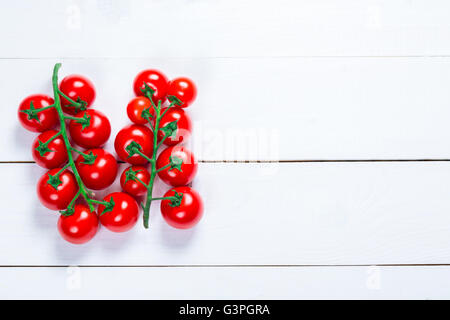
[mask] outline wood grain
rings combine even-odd
[[[200,89],[196,103],[187,110],[194,122],[194,133],[190,145],[200,160],[345,160],[360,159],[450,159],[448,120],[450,116],[450,94],[447,85],[450,81],[450,58],[354,58],[350,59],[332,58],[270,58],[266,59],[181,59],[177,60],[157,59],[75,59],[63,60],[62,76],[73,73],[89,75],[97,86],[98,95],[94,106],[108,115],[113,127],[113,134],[107,149],[113,151],[111,147],[116,132],[129,122],[126,113],[126,105],[133,96],[131,85],[135,75],[142,69],[157,66],[173,77],[186,74],[195,79]],[[35,136],[19,127],[15,110],[21,99],[32,93],[41,92],[50,93],[50,76],[53,64],[58,60],[29,60],[0,60],[0,68],[5,76],[0,80],[3,93],[0,107],[13,111],[4,114],[5,120],[0,129],[0,161],[18,161],[31,160],[30,145]]]
[[[259,268],[252,267],[244,268],[231,267],[227,268],[117,268],[0,268],[0,296],[4,299],[24,298],[29,299],[209,299],[213,297],[217,299],[446,299],[449,295],[450,267],[323,267]]]
[[[211,57],[328,56],[430,56],[450,54],[449,31],[449,2],[444,0],[419,0],[413,1],[393,0],[373,0],[367,1],[341,0],[337,2],[332,0],[308,1],[285,0],[274,2],[269,0],[175,1],[147,1],[143,0],[123,1],[63,1],[41,0],[37,6],[26,1],[15,1],[1,7],[0,18],[4,27],[0,57],[20,58],[53,57],[144,57],[148,58]]]
[[[450,224],[448,194],[450,177],[449,120],[450,46],[450,2],[443,0],[293,1],[185,1],[102,1],[42,0],[37,2],[17,1],[0,3],[0,71],[0,111],[0,185],[2,221],[0,228],[0,298],[116,298],[243,299],[318,298],[431,299],[448,298]],[[56,229],[57,214],[42,207],[35,196],[35,182],[44,171],[31,162],[30,146],[35,135],[24,131],[17,123],[16,109],[21,99],[32,93],[50,93],[50,76],[53,63],[63,61],[62,74],[81,73],[94,80],[98,94],[95,106],[110,117],[114,134],[126,123],[125,106],[132,96],[131,82],[138,71],[150,67],[162,69],[171,77],[188,74],[200,87],[198,100],[189,111],[196,125],[191,147],[203,163],[194,185],[205,198],[206,216],[198,228],[182,232],[169,229],[154,206],[150,233],[138,226],[128,234],[116,235],[102,229],[92,243],[78,248],[61,240]],[[70,284],[80,274],[81,286],[73,289]],[[168,187],[158,184],[155,192],[162,194]],[[66,265],[82,265],[82,269],[66,269]],[[397,266],[367,267],[372,264]],[[446,266],[404,266],[421,264]]]
[[[43,171],[32,164],[0,165],[0,175],[4,181],[17,181],[11,184],[2,184],[2,196],[15,202],[1,201],[0,210],[5,213],[0,229],[0,265],[246,265],[328,265],[450,263],[450,250],[447,244],[450,239],[450,202],[446,201],[450,180],[450,163],[303,163],[273,164],[201,164],[194,186],[203,196],[205,203],[205,218],[195,229],[184,231],[172,229],[163,222],[157,206],[152,207],[151,230],[147,231],[140,224],[129,233],[117,235],[103,229],[93,241],[83,246],[73,246],[61,240],[56,229],[57,213],[53,213],[40,205],[34,192],[36,181]],[[158,183],[155,195],[163,194],[167,187]]]

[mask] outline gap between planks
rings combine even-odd
[[[342,264],[332,265],[328,264],[320,265],[322,264],[312,265],[307,264],[303,265],[264,265],[0,265],[0,269],[5,268],[63,268],[74,267],[74,266],[82,268],[305,268],[328,267],[332,268],[347,267],[374,267],[372,266],[381,267],[450,267],[450,263],[446,264]]]
[[[169,57],[163,57],[133,56],[127,57],[105,56],[101,57],[97,56],[87,57],[33,57],[0,57],[0,60],[103,60],[107,59],[116,60],[135,60],[150,59],[181,60],[192,59],[203,60],[226,59],[316,59],[341,58],[345,59],[360,58],[374,59],[411,58],[450,58],[450,55],[443,54],[429,55],[423,54],[425,55],[383,55],[379,56],[375,55],[290,55],[282,56],[284,55],[264,56],[217,56],[205,57],[191,56]]]
[[[362,162],[449,162],[450,159],[312,159],[310,160],[199,160],[198,163],[342,163],[349,162],[347,163]],[[0,165],[3,164],[35,164],[35,161],[0,161]],[[126,162],[123,161],[117,161],[122,164]]]

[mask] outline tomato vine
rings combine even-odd
[[[149,225],[150,207],[153,200],[170,200],[174,206],[178,206],[181,202],[182,196],[178,194],[172,197],[167,197],[153,198],[153,189],[157,173],[167,168],[165,167],[157,169],[156,164],[157,152],[167,137],[171,136],[177,131],[177,121],[173,121],[164,127],[160,129],[160,121],[170,108],[177,106],[181,106],[182,102],[175,96],[169,96],[168,98],[170,102],[169,106],[161,113],[162,108],[160,99],[156,104],[153,100],[153,96],[155,91],[145,83],[145,87],[141,91],[151,102],[151,107],[144,109],[141,116],[147,120],[149,125],[153,132],[153,151],[151,159],[141,151],[141,146],[136,142],[129,144],[126,148],[130,157],[137,154],[146,159],[151,164],[150,180],[148,184],[145,183],[136,177],[136,173],[132,170],[127,173],[129,178],[139,182],[147,189],[147,194],[145,204],[140,203],[144,213],[143,215],[144,227],[148,229]],[[179,166],[178,158],[173,158],[168,166]],[[158,133],[160,130],[164,133],[164,137],[158,143]],[[155,115],[151,115],[151,108],[155,111]]]
[[[70,103],[70,107],[74,107],[78,111],[86,110],[86,102],[78,98],[76,101],[72,99],[62,92],[58,87],[58,74],[61,64],[57,63],[54,67],[52,77],[52,83],[54,103],[45,107],[36,109],[31,101],[30,108],[19,111],[26,114],[29,120],[34,119],[39,122],[38,114],[43,111],[53,108],[57,111],[60,128],[56,134],[45,142],[39,142],[39,146],[36,149],[39,153],[42,156],[51,151],[48,147],[49,143],[61,135],[66,147],[68,161],[66,165],[62,168],[54,175],[48,174],[48,183],[56,190],[61,183],[60,176],[66,169],[71,168],[79,189],[75,196],[69,204],[66,210],[60,212],[64,216],[71,216],[74,212],[74,206],[77,199],[82,196],[88,205],[90,210],[94,212],[94,204],[100,204],[106,206],[102,214],[114,210],[114,201],[99,201],[93,198],[93,193],[86,187],[81,178],[74,161],[72,151],[80,154],[84,159],[86,163],[92,163],[96,160],[94,155],[85,153],[77,149],[72,146],[68,137],[65,120],[73,120],[85,126],[89,125],[90,120],[87,116],[80,118],[69,116],[64,114],[61,104],[61,96]]]

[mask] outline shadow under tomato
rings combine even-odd
[[[195,227],[191,229],[181,230],[183,229],[177,229],[170,226],[163,221],[160,225],[160,233],[162,240],[162,244],[168,247],[186,247],[190,245],[195,237],[197,233],[197,229]]]

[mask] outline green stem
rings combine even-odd
[[[75,148],[72,147],[69,149],[81,155],[87,155],[85,153]]]
[[[88,202],[91,202],[97,204],[103,205],[107,205],[109,203],[106,201],[100,201],[93,199],[89,199]]]
[[[164,115],[168,112],[170,108],[174,106],[176,104],[173,102],[172,101],[163,113],[162,112],[161,118],[165,116]]]
[[[47,145],[49,144],[60,135],[61,135],[61,131],[60,131],[57,133],[45,142],[44,144]]]
[[[171,167],[172,164],[170,163],[162,167],[157,170],[157,173],[162,171],[170,167]]]
[[[53,104],[42,108],[36,109],[35,108],[34,113],[38,113],[45,110],[52,108],[56,107],[55,106],[55,104]]]
[[[156,198],[152,198],[151,200],[153,201],[160,200],[175,200],[178,198],[174,197],[160,197]]]
[[[68,206],[68,210],[69,208],[73,208],[73,206],[76,200],[77,200],[81,193],[80,189],[75,196],[69,204]]]
[[[153,158],[150,158],[139,150],[138,150],[135,152],[144,158],[151,163],[154,161]]]
[[[64,118],[68,120],[80,120],[80,118],[71,116],[64,115]]]
[[[135,181],[137,181],[143,185],[144,187],[148,189],[149,187],[150,186],[145,183],[140,179],[139,179],[137,176],[133,178],[137,180]]]
[[[151,164],[151,174],[149,183],[147,187],[147,198],[146,203],[143,209],[144,209],[143,219],[145,228],[149,228],[149,213],[152,200],[152,196],[154,181],[157,173],[156,166],[156,159],[158,147],[158,140],[157,142],[158,136],[159,125],[161,118],[161,104],[162,103],[158,102],[158,106],[154,108],[156,113],[155,120],[153,140],[153,152],[152,159],[149,160]],[[154,105],[152,99],[150,99],[153,105]]]
[[[58,72],[62,64],[58,63],[54,67],[52,81],[55,102],[54,105],[57,111],[61,127],[60,132],[63,138],[65,144],[68,151],[68,162],[67,167],[70,166],[75,177],[79,187],[79,191],[88,204],[91,211],[94,211],[94,208],[91,201],[93,201],[89,197],[90,193],[87,189],[82,181],[74,162],[72,154],[69,150],[74,150],[73,149],[68,138],[66,126],[65,121],[65,116],[62,110],[60,98],[60,94],[65,98],[72,103],[73,100],[69,98],[58,89]]]
[[[70,167],[70,163],[68,163],[62,168],[61,168],[55,176],[59,176],[61,174],[67,169]]]
[[[77,106],[81,106],[81,103],[79,103],[75,101],[69,97],[61,91],[58,89],[57,88],[57,93],[63,97],[68,101],[69,101],[69,103]],[[55,95],[56,97],[56,92]]]

